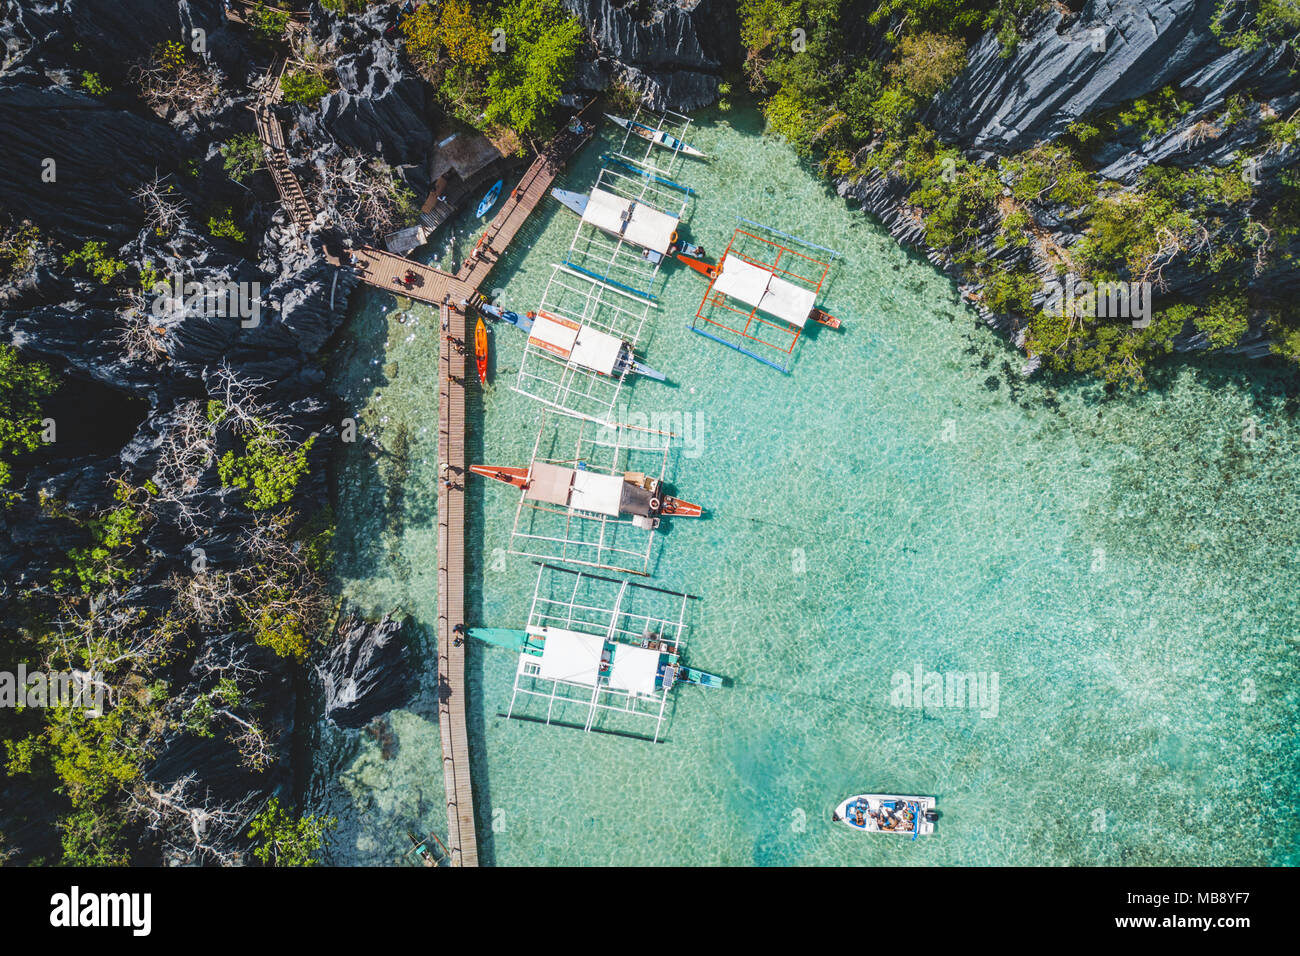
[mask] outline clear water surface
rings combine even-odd
[[[1296,574],[1300,504],[1300,449],[1296,381],[1265,369],[1185,364],[1158,373],[1146,393],[1110,398],[1099,385],[1021,378],[1023,357],[978,323],[943,276],[833,194],[780,143],[763,137],[755,112],[701,112],[688,137],[715,159],[686,165],[680,178],[699,193],[688,211],[689,234],[716,256],[743,215],[844,252],[823,304],[846,321],[841,334],[818,328],[800,342],[788,377],[687,330],[705,285],[696,274],[671,265],[645,354],[672,382],[637,381],[623,393],[631,410],[687,417],[698,429],[669,474],[683,496],[708,507],[706,520],[677,522],[656,544],[653,583],[702,595],[689,659],[735,681],[727,690],[680,689],[661,745],[504,719],[516,661],[508,651],[470,647],[470,729],[481,857],[498,864],[1283,864],[1300,862]],[[436,314],[386,293],[360,290],[334,364],[337,387],[371,439],[344,451],[337,494],[341,582],[348,601],[369,612],[407,612],[425,634],[426,672],[408,707],[387,716],[387,736],[320,725],[311,804],[341,818],[330,854],[332,863],[410,863],[406,831],[446,833],[431,635],[436,615]],[[504,555],[516,496],[470,479],[468,606],[476,623],[518,627],[525,621],[536,570],[527,559]],[[505,326],[492,329],[492,385],[472,412],[471,450],[485,463],[526,464],[541,407],[511,390],[525,337]],[[548,200],[488,281],[509,307],[531,309],[573,235],[577,219]],[[853,834],[829,825],[830,807],[861,790],[935,794],[944,813],[935,836],[916,841]],[[997,675],[995,708],[894,706],[890,692],[919,666],[923,672]],[[457,265],[483,225],[464,216],[428,250]],[[614,130],[568,168],[559,186],[588,187]]]

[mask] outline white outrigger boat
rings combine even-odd
[[[600,677],[608,677],[615,666],[624,666],[624,661],[617,660],[620,651],[625,659],[634,655],[644,666],[643,688],[650,693],[669,690],[677,684],[687,684],[716,689],[726,686],[724,678],[682,664],[679,653],[656,632],[647,629],[637,641],[606,641],[601,652],[599,672]],[[569,629],[542,626],[530,629],[517,629],[486,627],[470,627],[467,632],[470,637],[491,645],[540,658],[544,657],[548,635],[565,642],[588,636]],[[652,655],[641,655],[638,651],[650,651]]]
[[[669,692],[680,683],[713,688],[725,687],[724,679],[682,664],[693,595],[574,571],[539,562],[539,572],[525,628],[470,627],[467,636],[519,653],[510,705],[502,716],[632,736],[619,728],[653,726],[653,734],[645,738],[658,742],[667,713]]]
[[[665,130],[652,128],[633,119],[624,118],[605,113],[606,117],[622,128],[644,140],[653,144],[661,146],[674,152],[679,152],[699,158],[707,158],[704,153],[670,134]]]
[[[836,807],[832,815],[832,821],[844,823],[851,829],[859,832],[909,834],[915,839],[920,835],[933,833],[939,814],[935,808],[937,801],[934,797],[878,794],[859,794],[847,798]]]
[[[507,552],[539,559],[588,566],[648,577],[654,538],[663,518],[702,518],[703,507],[670,494],[667,474],[674,436],[669,432],[623,423],[609,425],[567,414],[542,414],[536,441],[526,465],[473,464],[468,472],[512,486],[519,495]]]
[[[477,306],[478,310],[488,316],[511,324],[528,334],[530,343],[563,360],[604,376],[620,377],[625,374],[632,373],[662,382],[666,380],[665,375],[638,360],[630,344],[611,335],[543,310],[529,311],[523,315],[483,301]]]
[[[692,257],[705,256],[704,248],[680,239],[678,230],[679,218],[645,204],[596,187],[590,195],[558,188],[551,189],[552,196],[586,223],[642,249],[642,259],[656,266],[665,260],[681,254]]]

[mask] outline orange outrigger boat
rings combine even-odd
[[[469,472],[523,489],[526,500],[604,514],[611,517],[630,516],[634,525],[652,530],[657,528],[661,517],[701,517],[703,507],[663,493],[661,479],[638,472],[627,472],[622,475],[611,475],[539,461],[535,461],[529,468],[482,465],[470,465]]]
[[[679,253],[675,257],[682,263],[703,276],[711,282],[715,281],[720,273],[719,266],[694,257]],[[814,306],[809,313],[808,317],[825,326],[835,329],[841,328],[841,323],[838,318]]]
[[[477,320],[475,330],[475,356],[478,376],[481,384],[487,385],[488,360],[488,339],[485,325],[481,316]]]

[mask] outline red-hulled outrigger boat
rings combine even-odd
[[[637,471],[614,475],[537,461],[528,468],[481,465],[470,465],[469,472],[523,489],[525,500],[581,510],[613,517],[630,516],[634,525],[651,530],[657,528],[661,517],[700,517],[703,513],[701,506],[664,494],[661,480]]]
[[[719,276],[720,272],[719,266],[700,259],[679,253],[675,257],[682,263],[712,282]],[[808,314],[808,318],[833,329],[841,328],[841,323],[838,318],[814,306]]]
[[[475,356],[478,376],[481,384],[487,384],[488,358],[488,339],[485,325],[481,316],[476,320],[475,333]]]

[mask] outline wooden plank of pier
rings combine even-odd
[[[464,620],[465,408],[465,394],[469,375],[466,313],[443,304],[440,308],[439,458],[442,463],[438,496],[438,577],[439,717],[448,817],[448,842],[454,866],[478,866],[465,702],[465,650],[463,638],[457,641],[458,625],[463,633]]]

